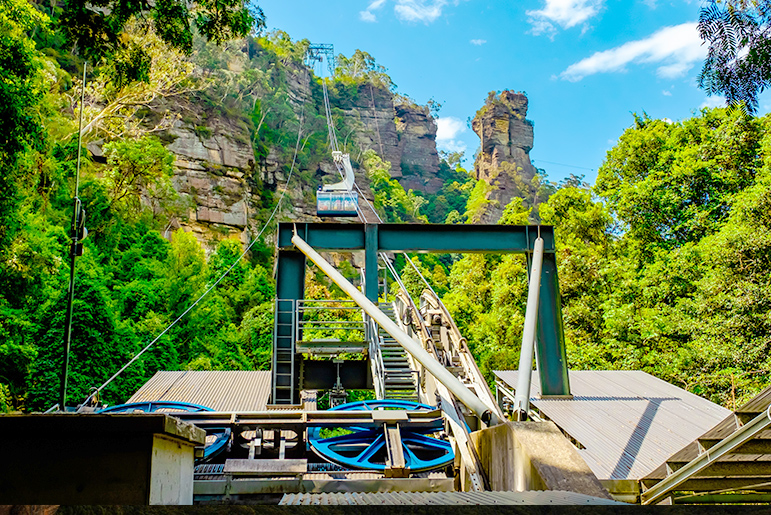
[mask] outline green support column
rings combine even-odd
[[[378,249],[379,245],[378,228],[378,224],[366,224],[365,230],[365,294],[369,300],[376,304],[378,303],[379,290],[378,277]]]
[[[552,252],[544,253],[540,286],[536,349],[542,396],[571,396],[570,390],[566,352],[556,260],[556,255]],[[528,263],[532,257],[528,253]]]
[[[295,366],[295,343],[300,336],[295,334],[295,301],[304,298],[304,282],[306,263],[304,254],[295,250],[278,250],[276,277],[276,306],[274,328],[272,377],[272,402],[276,404],[294,404],[298,397],[297,390],[297,380]]]
[[[305,256],[301,252],[294,250],[279,250],[277,259],[276,282],[276,298],[281,299],[302,299],[304,296],[304,282],[306,262]]]

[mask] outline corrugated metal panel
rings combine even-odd
[[[578,450],[599,479],[641,479],[682,448],[726,417],[730,412],[722,407],[641,371],[570,371],[570,382],[573,399],[540,399],[539,376],[534,372],[531,388],[531,403],[585,448]],[[517,371],[495,371],[496,376],[514,389],[517,383]]]
[[[386,478],[383,473],[363,471],[361,472],[355,471],[343,471],[341,472],[310,472],[303,474],[303,479],[314,480],[349,479],[350,480],[377,480]],[[431,472],[413,476],[428,479],[443,479],[447,478],[446,474],[439,472]]]
[[[317,493],[285,494],[279,504],[284,505],[449,505],[611,505],[625,504],[606,499],[598,498],[572,492],[552,491],[531,491],[527,492],[405,492],[371,493]]]
[[[736,468],[724,476],[730,476],[728,488],[736,488],[736,480],[743,476],[747,477],[747,484],[759,484],[758,476],[767,477],[771,475],[771,454],[750,454],[742,452],[740,453],[729,453],[718,461],[722,466],[723,471],[727,471],[726,464],[736,463]],[[771,402],[771,385],[736,410],[737,414],[754,417],[766,410]],[[723,439],[729,436],[739,428],[737,417],[731,414],[698,438],[701,439]],[[697,439],[668,458],[667,462],[680,464],[687,463],[699,456],[702,450],[702,446]],[[662,465],[647,475],[644,479],[663,479],[669,475],[666,463]],[[771,431],[765,430],[755,436],[754,440],[771,439]],[[720,481],[719,476],[711,473],[710,478],[715,481]],[[710,482],[709,488],[713,490],[714,482]],[[756,466],[746,468],[745,464],[751,464]],[[758,469],[766,468],[761,473]]]
[[[271,391],[271,375],[269,371],[159,371],[127,401],[129,402],[166,401],[188,402],[202,405],[218,411],[256,411],[265,410]]]
[[[771,385],[762,391],[745,404],[740,407],[736,412],[758,414],[766,410],[771,402]]]

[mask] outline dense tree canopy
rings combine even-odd
[[[263,224],[276,207],[278,185],[261,177],[261,165],[271,160],[277,177],[286,177],[298,146],[290,192],[313,193],[329,154],[320,82],[302,63],[309,41],[296,41],[279,31],[221,46],[208,43],[247,33],[244,5],[230,0],[192,3],[54,3],[51,19],[23,0],[0,0],[0,189],[4,196],[0,209],[0,411],[49,408],[58,387],[66,287],[69,275],[67,229],[75,183],[81,56],[114,56],[94,64],[86,91],[83,134],[91,152],[84,152],[79,195],[87,211],[89,235],[77,264],[70,399],[77,403],[184,313],[228,269],[231,273],[102,395],[105,402],[122,402],[158,369],[267,369],[270,365],[273,322],[272,242],[256,241],[249,230],[232,238],[215,223],[202,232],[173,231],[176,221],[190,227],[196,201],[174,189],[173,127],[184,123],[202,142],[213,139],[209,120],[224,120],[243,128],[257,164],[241,178],[250,186],[249,217]],[[608,153],[594,188],[575,177],[554,185],[540,172],[529,186],[536,199],[512,198],[499,223],[522,224],[536,220],[556,226],[557,255],[569,362],[572,368],[642,369],[730,407],[769,382],[771,248],[771,117],[751,118],[736,110],[712,109],[677,123],[637,116]],[[517,367],[527,291],[527,261],[519,255],[421,256],[409,258],[444,299],[489,379],[494,369]],[[386,222],[470,223],[482,209],[491,186],[462,169],[460,155],[443,154],[438,176],[443,184],[435,194],[406,190],[391,176],[389,164],[373,151],[360,151],[354,136],[342,140],[372,191],[375,209]],[[329,81],[330,96],[343,103],[393,84],[366,51],[338,59],[338,74]],[[425,284],[402,255],[394,259],[411,294],[418,295]],[[343,296],[334,286],[312,272],[306,290],[316,297]],[[337,128],[349,135],[359,128],[332,109]],[[63,27],[78,32],[75,48],[62,37]],[[359,273],[344,261],[339,268],[352,279]],[[295,95],[298,83],[311,92],[305,101]],[[242,262],[243,239],[255,244]],[[222,172],[212,165],[203,172],[213,178]],[[735,7],[760,10],[765,2]],[[174,100],[186,107],[172,112]],[[197,30],[204,36],[185,39]]]
[[[712,109],[677,124],[638,116],[608,153],[593,190],[579,184],[563,187],[538,207],[542,222],[556,226],[557,259],[570,367],[580,369],[642,369],[729,407],[768,385],[771,306],[765,293],[771,285],[770,206],[771,116],[751,120],[739,111]],[[455,263],[449,276],[451,287],[444,299],[479,358],[483,370],[516,366],[526,294],[524,262],[513,257],[477,256],[467,256]],[[503,222],[519,223],[528,218],[521,199],[514,199],[504,212]]]
[[[24,172],[18,160],[25,150],[38,149],[44,145],[43,129],[39,106],[46,89],[43,71],[44,65],[43,57],[26,34],[37,27],[41,30],[48,30],[49,19],[25,0],[0,0],[0,118],[3,122],[3,129],[0,133],[0,189],[3,193],[3,200],[0,204],[0,258],[18,226],[18,220],[15,214],[18,208],[19,183]]]
[[[168,0],[127,2],[116,0],[87,1],[83,0],[64,0],[62,16],[62,25],[70,44],[77,45],[83,56],[95,61],[120,50],[125,57],[126,68],[131,68],[135,78],[141,73],[143,50],[137,46],[124,44],[120,38],[126,24],[134,17],[139,16],[153,20],[155,30],[164,42],[188,53],[193,49],[193,26],[208,40],[220,44],[230,39],[244,37],[254,29],[265,27],[264,15],[259,7],[251,8],[242,0],[199,0],[195,2]]]
[[[720,94],[726,97],[730,105],[743,105],[749,113],[756,113],[758,106],[758,95],[771,85],[771,0],[730,0],[721,3],[711,0],[701,11],[698,25],[701,38],[709,45],[709,52],[698,80],[701,87],[711,94]]]

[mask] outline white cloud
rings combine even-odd
[[[466,126],[463,121],[455,117],[440,117],[436,119],[437,127],[437,133],[436,137],[437,141],[448,140],[454,139],[460,134],[466,131]]]
[[[360,11],[359,15],[361,20],[367,22],[375,22],[377,21],[376,17],[372,12],[368,11]]]
[[[473,39],[469,42],[473,45],[480,46],[488,42],[486,41],[488,40],[480,39]]]
[[[423,22],[428,24],[436,20],[442,13],[442,8],[447,4],[447,0],[396,0],[397,4],[394,8],[394,12],[399,20],[413,22]]]
[[[705,98],[703,103],[698,107],[701,109],[705,108],[726,107],[726,99],[721,96],[712,96]]]
[[[672,120],[666,117],[662,118],[661,120],[664,122],[671,125],[671,124],[675,123]]]
[[[663,90],[662,93],[662,95],[667,96],[672,96],[672,92],[668,90]]]
[[[456,138],[467,130],[465,123],[459,119],[454,117],[441,117],[436,119],[437,127],[437,132],[436,139],[437,147],[443,150],[462,152],[467,149],[466,143]]]
[[[696,28],[696,22],[662,28],[645,39],[629,42],[612,49],[596,53],[591,56],[571,65],[559,75],[561,79],[576,82],[592,74],[626,71],[626,65],[633,63],[661,63],[657,70],[657,76],[665,78],[672,78],[684,75],[698,62],[705,58],[707,50],[703,45]]]
[[[369,5],[366,10],[360,11],[359,15],[361,20],[367,22],[376,22],[377,20],[375,15],[372,11],[378,10],[382,8],[385,4],[387,0],[373,0]]]
[[[395,0],[394,12],[399,21],[431,23],[441,16],[443,8],[448,4],[450,0]],[[377,18],[374,12],[384,7],[389,0],[373,0],[369,4],[366,10],[359,12],[360,20],[367,22],[376,22]]]
[[[555,24],[565,29],[572,27],[585,22],[591,18],[597,15],[603,6],[605,0],[545,0],[545,4],[543,8],[538,10],[527,11],[532,27],[532,34],[537,35],[545,33],[553,35],[556,31]]]
[[[443,150],[451,152],[464,152],[468,149],[466,143],[460,140],[445,140],[441,142],[437,142],[437,147],[439,150]]]

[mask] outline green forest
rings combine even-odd
[[[0,192],[0,412],[48,410],[58,399],[70,264],[70,227],[76,193],[85,209],[88,235],[77,258],[68,398],[78,404],[161,333],[155,345],[102,393],[101,402],[122,403],[158,370],[253,370],[270,368],[273,321],[273,239],[276,221],[283,220],[319,185],[315,172],[329,157],[320,79],[303,63],[309,43],[280,31],[264,32],[264,14],[228,1],[199,1],[189,10],[173,0],[160,1],[144,16],[134,4],[103,2],[113,9],[101,19],[85,16],[85,2],[0,1]],[[769,383],[771,327],[771,116],[754,117],[751,99],[745,107],[702,109],[687,120],[672,122],[635,114],[606,157],[593,186],[576,177],[554,184],[543,170],[533,181],[539,192],[537,202],[515,197],[506,207],[498,224],[554,224],[568,355],[572,369],[640,369],[732,409]],[[195,199],[174,189],[175,157],[166,147],[173,142],[169,128],[180,121],[193,124],[201,137],[210,136],[212,123],[223,116],[248,133],[256,164],[275,158],[290,190],[301,192],[298,199],[262,179],[256,167],[247,175],[256,230],[240,238],[213,226],[204,243],[191,232],[170,229],[173,220],[187,219]],[[522,255],[422,256],[413,260],[451,311],[488,379],[494,370],[517,368],[527,292],[527,267]],[[385,222],[470,224],[484,202],[486,184],[463,167],[460,155],[443,153],[438,173],[444,186],[434,195],[401,187],[384,157],[351,141],[345,147],[370,184],[375,208]],[[328,91],[339,133],[351,133],[342,110],[370,86],[397,91],[386,71],[365,51],[340,57]],[[418,295],[423,283],[401,256],[396,262],[412,295]],[[308,274],[308,292],[321,298],[337,291],[318,274]],[[311,101],[297,101],[292,89],[302,76],[310,76]],[[84,65],[86,105],[81,109]],[[97,141],[102,154],[88,150]],[[349,263],[345,275],[356,276]],[[213,166],[206,173],[223,174]]]

